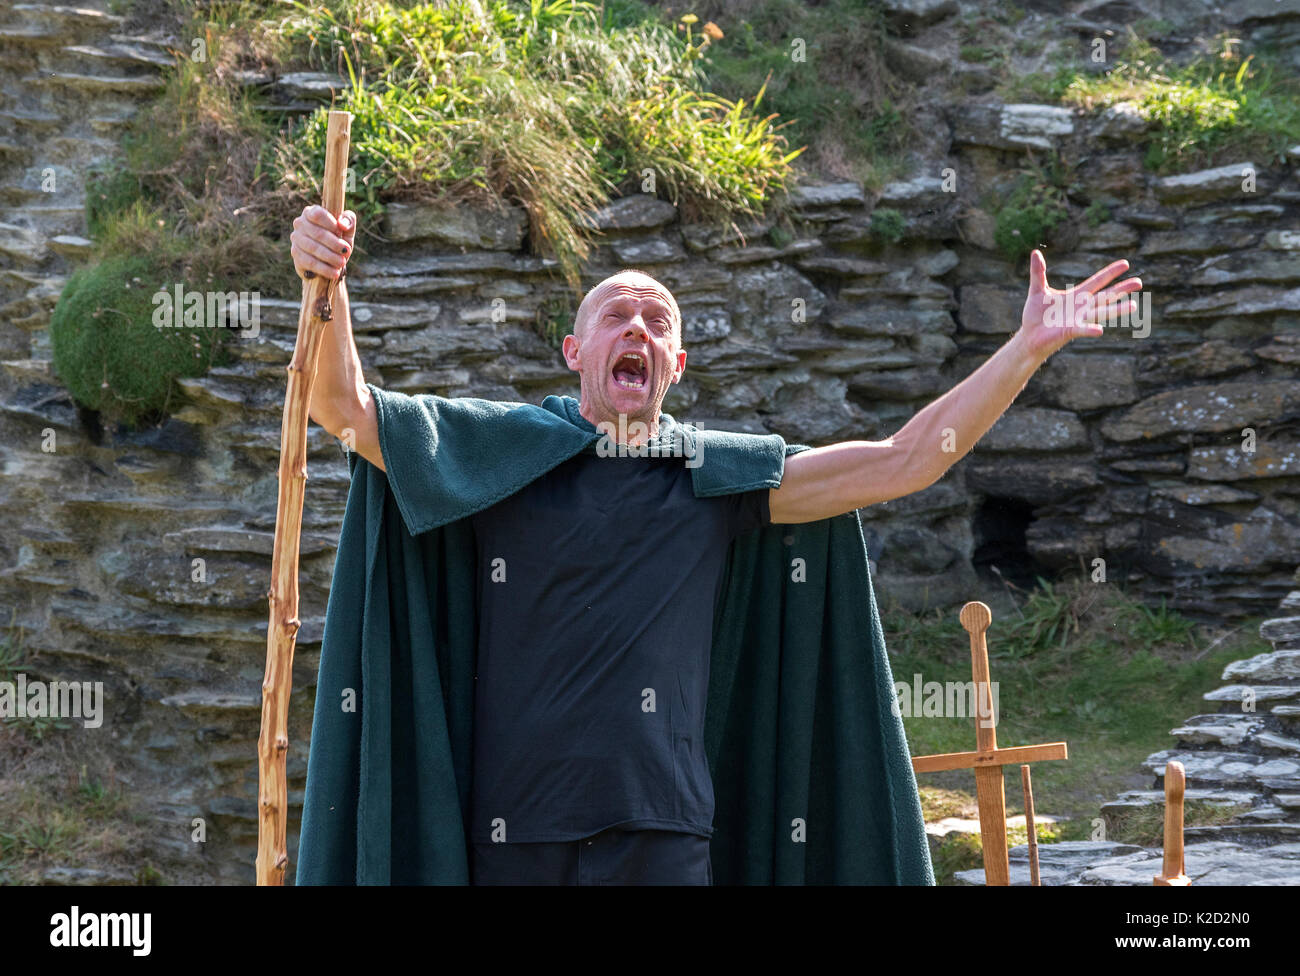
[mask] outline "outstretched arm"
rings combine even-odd
[[[800,523],[823,519],[923,490],[938,481],[993,425],[1023,389],[1034,372],[1049,356],[1074,338],[1102,336],[1104,329],[1099,320],[1136,311],[1136,303],[1114,304],[1142,287],[1138,277],[1105,287],[1130,266],[1126,260],[1115,261],[1079,285],[1062,290],[1047,286],[1045,259],[1037,249],[1030,256],[1030,285],[1019,331],[985,363],[954,388],[921,410],[893,437],[883,441],[850,441],[802,452],[787,458],[781,487],[770,490],[769,503],[772,523]]]

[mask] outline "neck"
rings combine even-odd
[[[656,437],[659,431],[658,410],[655,410],[653,419],[624,415],[602,416],[593,409],[585,394],[580,400],[579,411],[580,415],[598,429],[608,433],[617,443],[635,446]],[[602,429],[601,423],[608,425]]]

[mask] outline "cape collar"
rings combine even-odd
[[[598,428],[580,413],[580,401],[569,395],[548,395],[542,402],[541,407],[587,433],[599,434]],[[661,411],[659,415],[659,427],[657,436],[649,439],[647,444],[670,445],[681,438],[694,437],[698,430],[690,424],[678,424],[671,415]]]

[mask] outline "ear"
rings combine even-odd
[[[687,354],[685,349],[679,349],[677,355],[675,372],[671,382],[675,384],[679,383],[684,372]]]
[[[580,371],[580,365],[579,344],[577,339],[574,334],[569,334],[563,339],[562,346],[562,352],[569,368],[574,371]]]

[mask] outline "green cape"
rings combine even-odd
[[[377,405],[380,443],[387,474],[352,452],[348,460],[352,478],[336,557],[321,652],[296,874],[297,884],[467,884],[466,825],[469,813],[476,643],[476,550],[468,516],[508,496],[600,439],[572,397],[549,396],[539,405],[393,393],[368,385]],[[713,632],[705,745],[717,799],[711,853],[715,884],[934,884],[923,820],[901,718],[893,713],[894,691],[859,518],[856,512],[818,522],[767,526],[740,536],[730,548]],[[786,454],[808,449],[766,436],[699,430],[663,414],[659,439],[690,459],[694,493],[701,497],[779,486]]]

